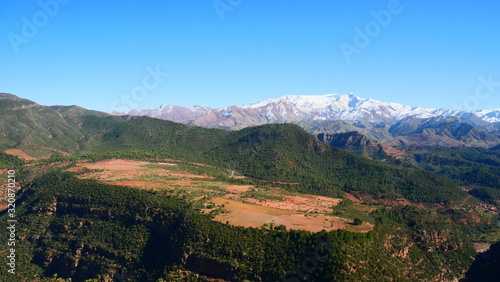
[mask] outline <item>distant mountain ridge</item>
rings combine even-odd
[[[64,279],[79,281],[103,277],[108,280],[119,280],[125,275],[139,281],[255,281],[300,280],[287,270],[300,265],[309,273],[301,280],[316,281],[372,280],[377,281],[455,281],[472,262],[474,252],[471,242],[474,238],[485,238],[489,225],[475,221],[483,218],[482,199],[491,210],[500,198],[500,147],[447,149],[439,148],[413,148],[397,151],[351,128],[379,138],[391,136],[395,139],[412,135],[445,138],[464,143],[495,138],[456,117],[408,117],[396,123],[382,123],[310,120],[301,124],[312,126],[307,131],[347,131],[335,134],[310,133],[296,124],[268,124],[236,130],[210,129],[147,117],[115,116],[74,106],[45,106],[8,94],[0,94],[0,152],[0,165],[5,169],[15,168],[22,180],[17,198],[22,205],[15,217],[21,226],[16,243],[22,254],[17,262],[23,266],[15,275],[29,281]],[[371,212],[365,221],[376,226],[369,233],[354,233],[344,230],[314,232],[283,229],[273,221],[269,227],[246,228],[213,220],[213,213],[205,213],[205,190],[199,194],[183,189],[200,179],[187,180],[181,170],[173,169],[175,174],[162,175],[138,172],[137,176],[158,177],[162,182],[159,190],[110,185],[81,177],[80,170],[64,171],[78,161],[87,162],[112,158],[151,161],[148,166],[165,168],[158,161],[166,160],[176,168],[184,169],[184,165],[207,181],[200,189],[214,186],[214,196],[222,200],[221,191],[244,184],[249,190],[240,194],[258,201],[268,200],[250,192],[279,189],[275,198],[290,197],[292,203],[301,202],[286,191],[332,197],[349,197],[336,205],[324,207],[329,215],[365,215],[358,205]],[[490,279],[489,273],[497,269],[495,258],[486,260],[479,258],[466,276],[470,281]],[[321,254],[323,267],[309,272],[305,262],[314,253]],[[8,213],[5,206],[1,215],[2,228],[7,228]],[[307,209],[303,220],[316,217],[316,210]],[[10,155],[22,157],[20,153],[30,157],[26,162]],[[188,280],[178,276],[181,271],[189,273]],[[188,199],[201,202],[200,206],[193,205]],[[346,152],[352,151],[377,161]],[[366,219],[355,217],[352,224]],[[186,186],[176,184],[177,176]],[[213,210],[222,211],[224,204]]]
[[[383,158],[387,156],[382,145],[375,141],[363,135],[356,131],[344,133],[337,133],[333,134],[323,133],[317,134],[317,138],[321,141],[329,145],[346,150],[350,152],[369,157],[374,157]]]
[[[355,95],[330,94],[326,95],[297,96],[289,95],[277,98],[267,99],[256,103],[240,106],[232,106],[214,109],[204,106],[183,107],[165,104],[156,109],[140,111],[134,110],[119,113],[115,112],[110,113],[116,115],[147,116],[181,123],[209,128],[216,128],[236,130],[252,126],[275,123],[291,123],[299,125],[311,133],[315,134],[326,133],[331,134],[344,133],[356,131],[369,138],[391,146],[408,145],[428,145],[448,147],[466,146],[477,147],[490,147],[500,144],[500,109],[490,110],[478,110],[471,112],[446,109],[428,109],[400,104],[361,98]]]
[[[131,110],[124,112],[111,112],[115,115],[142,115],[202,126],[234,129],[238,129],[252,125],[257,125],[269,123],[294,123],[313,120],[339,120],[352,122],[361,121],[375,123],[379,122],[388,123],[393,123],[408,117],[421,118],[429,118],[441,116],[447,117],[455,116],[464,121],[473,121],[482,125],[495,122],[500,122],[500,109],[488,110],[477,110],[470,112],[447,109],[429,109],[418,107],[413,107],[406,105],[361,98],[352,94],[345,95],[341,94],[330,94],[326,95],[290,95],[264,100],[259,102],[241,106],[232,106],[214,109],[209,107],[197,105],[192,107],[184,107],[165,104],[156,109],[144,110]]]
[[[78,156],[89,154],[113,156],[128,154],[138,154],[143,156],[165,157],[206,164],[234,171],[248,177],[281,183],[294,183],[294,189],[325,196],[341,196],[343,191],[357,191],[376,196],[382,193],[394,198],[404,197],[414,202],[441,202],[451,200],[462,201],[467,195],[449,180],[419,169],[402,167],[370,160],[327,145],[299,126],[292,124],[269,124],[231,131],[190,126],[178,123],[148,117],[112,116],[74,106],[44,106],[14,96],[0,101],[0,114],[2,118],[0,124],[0,150],[10,152],[16,155],[22,153],[33,159],[61,158],[70,155]],[[360,136],[343,139],[360,140],[359,147],[371,141]],[[368,176],[363,178],[358,177],[359,173]]]

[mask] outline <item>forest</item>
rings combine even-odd
[[[14,169],[21,188],[16,194],[17,240],[17,275],[4,278],[17,281],[97,281],[128,280],[147,281],[265,281],[437,281],[450,280],[463,276],[472,264],[468,281],[475,281],[479,269],[491,269],[491,261],[478,259],[473,265],[476,254],[472,243],[498,241],[497,215],[464,207],[465,202],[476,206],[498,203],[499,148],[477,152],[467,149],[410,148],[413,159],[408,163],[367,159],[327,145],[298,126],[289,124],[272,124],[232,131],[196,127],[145,117],[118,117],[77,112],[59,112],[27,102],[1,100],[0,111],[4,118],[0,123],[6,130],[0,144],[2,150],[15,148],[35,157],[35,160],[24,160],[6,153],[0,153],[0,170]],[[257,228],[246,228],[212,220],[214,215],[204,213],[190,201],[171,193],[105,184],[91,179],[79,179],[76,174],[65,170],[77,162],[111,159],[156,160],[178,160],[184,169],[197,173],[208,174],[218,180],[260,186],[272,186],[295,192],[342,198],[348,193],[364,199],[364,205],[378,205],[370,215],[375,224],[373,230],[366,233],[349,232],[343,229],[313,233],[301,230],[288,230],[279,225]],[[8,213],[6,209],[0,213],[0,228],[6,229]],[[337,213],[349,212],[346,200],[344,207],[338,206]],[[7,273],[7,264],[0,264],[1,273]],[[400,200],[407,201],[407,206],[392,204]],[[194,166],[189,163],[200,163],[204,166]],[[8,107],[22,110],[11,111]]]
[[[55,276],[76,281],[112,278],[123,272],[139,281],[201,281],[206,277],[222,278],[232,281],[361,281],[385,281],[393,279],[399,281],[421,281],[439,277],[450,279],[470,265],[474,254],[469,237],[475,232],[473,228],[455,223],[445,213],[413,207],[394,207],[375,211],[373,215],[377,221],[376,229],[367,233],[355,233],[339,230],[328,232],[287,231],[280,228],[245,228],[228,225],[211,220],[210,215],[201,213],[184,200],[164,193],[103,184],[94,180],[77,179],[72,173],[56,170],[42,174],[18,193],[19,242],[16,248],[21,251],[18,259],[19,269],[17,277],[45,280]],[[1,214],[1,224],[5,225],[6,211]],[[447,274],[442,273],[441,269],[447,269]]]

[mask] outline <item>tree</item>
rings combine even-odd
[[[356,217],[355,219],[354,217],[353,224],[354,225],[361,225],[363,222],[361,219]]]

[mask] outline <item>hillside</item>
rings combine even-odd
[[[82,125],[82,130],[93,137],[90,141],[82,145],[81,151],[86,152],[102,152],[132,150],[148,151],[178,158],[189,159],[193,161],[199,159],[202,153],[215,145],[220,139],[230,133],[228,131],[217,129],[207,129],[199,127],[194,127],[167,121],[145,117],[125,117],[121,118],[110,116],[103,118],[90,120]]]
[[[493,149],[487,150],[479,148],[456,148],[452,149],[431,147],[410,147],[407,152],[414,158],[415,165],[425,170],[435,173],[452,180],[456,184],[467,190],[470,194],[492,204],[499,204],[500,196],[500,154],[495,153]]]
[[[71,106],[66,106],[58,105],[56,106],[48,106],[48,108],[52,109],[60,113],[65,117],[71,116],[74,117],[93,116],[102,117],[109,116],[106,113],[97,111],[89,110],[75,105]]]
[[[458,147],[462,146],[479,147],[490,147],[499,144],[499,139],[492,134],[475,127],[468,123],[460,121],[458,118],[454,117],[445,118],[441,117],[424,119],[410,118],[404,119],[396,123],[389,128],[389,131],[395,139],[388,144],[397,145],[431,146],[450,147]]]
[[[32,157],[46,157],[55,152],[74,152],[78,150],[77,141],[83,138],[82,132],[73,124],[69,123],[57,112],[28,100],[23,99],[10,95],[2,94],[0,101],[0,115],[2,118],[0,121],[0,147],[2,150],[9,149],[20,149]]]
[[[421,201],[428,202],[455,201],[467,196],[447,180],[417,169],[409,169],[377,162],[328,146],[298,126],[297,125],[267,125],[248,128],[233,132],[218,146],[207,152],[209,159],[215,160],[215,164],[237,168],[246,175],[256,178],[288,183],[299,183],[288,185],[307,192],[330,196],[338,196],[341,190],[346,191],[357,191],[377,197],[388,198],[403,197],[417,202]]]
[[[500,163],[495,148],[452,150],[437,148],[408,147],[408,167],[366,158],[326,144],[296,124],[268,124],[231,131],[198,127],[147,117],[122,116],[118,117],[73,106],[46,107],[14,96],[3,95],[0,104],[4,119],[1,129],[5,136],[0,159],[2,169],[15,169],[19,175],[16,207],[18,263],[18,277],[48,282],[54,275],[75,281],[90,279],[122,279],[124,275],[142,281],[264,281],[288,280],[331,281],[436,281],[451,280],[462,276],[474,257],[473,242],[491,243],[498,240],[499,229],[494,226],[496,197],[495,176]],[[378,143],[355,132],[334,136],[346,149],[365,150]],[[0,228],[6,229],[8,210],[0,211]],[[26,147],[23,138],[29,138],[31,147]],[[7,179],[3,174],[0,184],[7,185]],[[32,157],[24,161],[12,155]],[[6,263],[0,269],[6,271]]]
[[[149,154],[211,164],[230,169],[244,175],[259,179],[284,183],[290,189],[328,196],[340,196],[342,191],[357,191],[378,198],[386,198],[393,199],[401,197],[417,202],[436,202],[461,201],[467,195],[447,180],[417,169],[409,169],[371,161],[326,145],[298,126],[286,124],[273,124],[233,131],[195,127],[147,117],[130,117],[100,116],[94,113],[71,108],[56,108],[65,114],[29,101],[0,100],[4,104],[1,110],[7,113],[3,119],[6,138],[10,142],[3,147],[19,149],[28,154],[32,153],[34,157],[51,152],[55,155],[60,155],[60,151],[74,155],[91,153],[96,154],[104,154],[112,152],[135,151]],[[34,151],[37,147],[42,149]]]
[[[356,131],[344,133],[336,133],[332,134],[326,133],[320,133],[316,135],[319,140],[333,147],[340,148],[353,153],[367,157],[372,158],[386,158],[387,156],[382,145],[378,142],[367,137],[363,135]]]
[[[470,257],[473,252],[466,235],[452,223],[438,219],[438,214],[411,207],[380,211],[374,215],[378,221],[376,230],[368,233],[353,233],[341,230],[315,233],[277,229],[258,229],[237,227],[212,221],[209,215],[204,215],[182,199],[162,193],[102,184],[92,180],[80,180],[66,172],[54,171],[39,177],[20,192],[17,215],[19,227],[16,249],[21,250],[16,262],[24,267],[18,269],[17,277],[46,281],[55,274],[59,277],[82,281],[93,278],[118,279],[124,275],[140,281],[188,281],[198,276],[198,281],[212,281],[217,278],[227,281],[273,281],[298,277],[311,281],[353,281],[372,280],[424,281],[456,278],[471,263]],[[302,264],[304,260],[314,261],[314,265]],[[5,228],[6,220],[1,220],[0,227]],[[0,269],[5,272],[6,264],[1,264]],[[5,219],[7,213],[3,212],[0,218]]]
[[[248,128],[238,131],[228,131],[188,126],[171,122],[145,117],[131,118],[127,120],[118,120],[114,117],[108,117],[104,119],[110,124],[102,135],[84,146],[84,151],[91,151],[95,153],[126,150],[135,150],[153,153],[161,156],[178,158],[210,164],[234,170],[244,175],[264,180],[288,183],[298,183],[287,185],[292,189],[328,196],[338,196],[341,190],[350,191],[358,191],[378,197],[403,197],[416,201],[426,201],[435,202],[461,200],[467,195],[445,180],[422,171],[383,164],[365,159],[326,145],[296,125],[267,125]],[[102,120],[96,120],[92,123],[84,126],[83,129],[95,128],[96,123],[102,124]]]

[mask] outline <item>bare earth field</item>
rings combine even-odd
[[[20,149],[6,149],[8,150],[4,150],[4,153],[19,157],[20,158],[24,160],[31,161],[29,160],[34,160],[36,159],[30,156]]]
[[[87,162],[81,162],[68,170],[79,173],[78,177],[96,179],[108,184],[139,187],[145,189],[166,190],[175,194],[184,195],[201,205],[202,210],[207,213],[216,209],[222,212],[216,216],[215,220],[225,223],[248,227],[261,227],[265,225],[284,225],[289,229],[297,229],[315,232],[326,230],[344,229],[357,232],[367,232],[373,229],[372,223],[365,222],[361,225],[351,225],[352,220],[332,215],[333,209],[342,199],[294,193],[275,187],[258,188],[253,185],[239,185],[218,181],[213,176],[193,173],[179,167],[175,161],[171,160],[160,162],[148,162],[129,160],[119,160],[113,159],[93,163]],[[207,167],[201,164],[189,164],[199,166]]]
[[[43,146],[37,145],[37,149],[27,149],[29,150],[23,149],[8,149],[3,151],[4,153],[16,156],[26,161],[38,160],[42,159],[46,159],[50,157],[51,153],[55,152],[60,154],[63,156],[68,156],[70,155],[66,152],[51,148]]]

